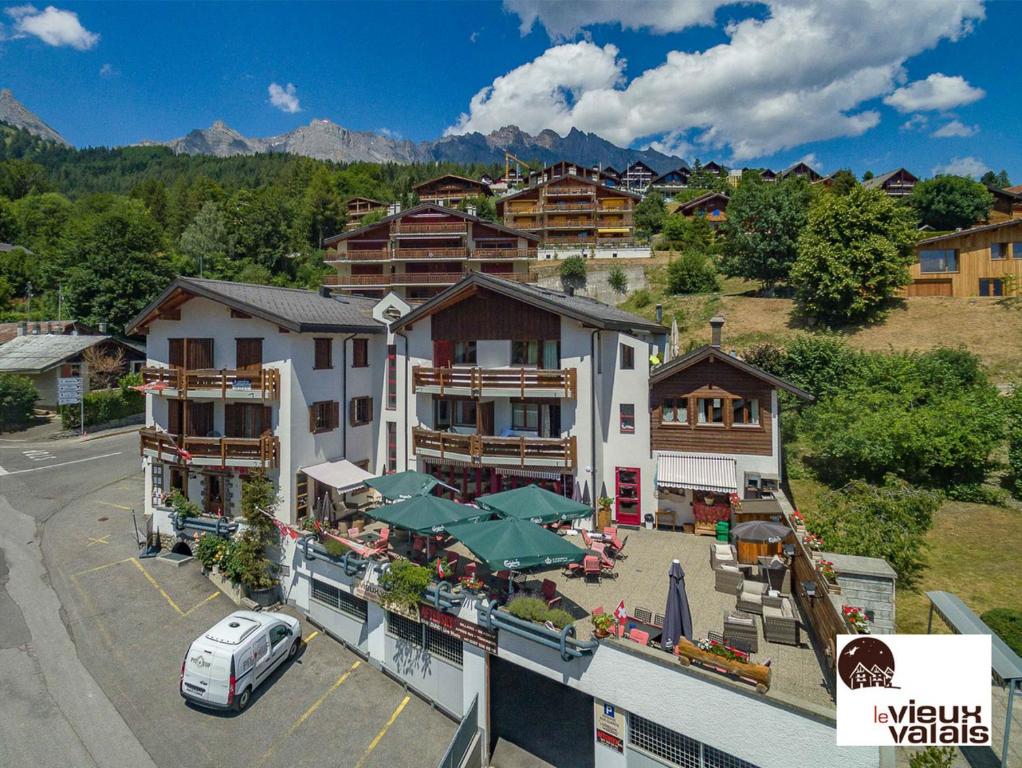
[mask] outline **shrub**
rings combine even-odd
[[[580,256],[571,256],[561,261],[559,268],[559,273],[562,284],[565,290],[584,286],[587,279],[587,270],[585,259]]]
[[[574,623],[574,617],[564,609],[549,608],[544,600],[533,597],[520,596],[512,599],[506,606],[506,610],[514,616],[523,620],[543,623],[548,621],[559,629]]]
[[[998,608],[987,611],[980,616],[981,620],[1017,654],[1022,655],[1022,610],[1003,608]]]
[[[273,520],[266,514],[273,515],[277,500],[276,491],[272,482],[262,474],[256,474],[245,480],[242,485],[241,504],[241,511],[249,529],[257,533],[264,544],[269,542],[276,530]]]
[[[421,600],[422,594],[432,580],[432,573],[428,568],[417,565],[407,560],[398,560],[391,564],[389,568],[380,578],[380,585],[385,592],[384,599],[386,603],[410,610],[415,609]]]
[[[952,768],[955,763],[957,751],[954,747],[943,747],[929,746],[913,754],[909,759],[909,764],[910,768]]]
[[[210,569],[214,566],[225,568],[231,560],[238,545],[234,539],[227,539],[211,534],[202,534],[199,539],[193,553],[195,557],[205,569]]]
[[[675,294],[708,293],[719,290],[720,284],[716,269],[709,257],[703,251],[691,250],[684,253],[667,266],[667,288],[670,293]]]
[[[823,539],[828,550],[845,554],[883,558],[895,569],[902,584],[909,587],[925,565],[925,549],[924,536],[932,524],[932,516],[941,502],[939,493],[914,487],[889,475],[881,487],[859,480],[852,481],[840,490],[823,492],[820,496],[818,510],[806,516],[807,530]]]
[[[608,274],[608,283],[612,289],[618,293],[623,294],[627,292],[628,280],[626,273],[619,265],[614,265]]]
[[[179,490],[175,489],[165,498],[165,504],[174,509],[180,518],[196,517],[200,516],[202,512],[201,508],[197,503],[190,500]]]
[[[90,391],[84,395],[85,426],[105,423],[143,413],[145,406],[144,394],[121,385],[121,388]],[[63,406],[61,415],[62,425],[65,429],[76,429],[80,427],[80,406]]]
[[[26,424],[32,420],[35,403],[38,397],[35,387],[28,377],[6,374],[1,374],[0,379],[0,429]]]
[[[640,309],[646,307],[653,301],[650,292],[646,289],[640,289],[631,294],[631,302],[635,307]]]
[[[321,543],[323,547],[330,556],[338,558],[342,557],[350,551],[351,551],[350,547],[342,542],[330,537],[325,537]]]

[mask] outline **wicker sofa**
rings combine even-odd
[[[738,640],[752,653],[758,653],[758,636],[755,615],[751,614],[745,614],[735,611],[726,611],[723,618],[723,637],[726,644]]]
[[[768,594],[769,585],[765,583],[742,578],[738,583],[735,592],[737,599],[737,606],[738,610],[763,616],[764,606],[779,606],[784,597],[773,597]]]
[[[790,598],[783,597],[779,599],[779,605],[763,605],[762,615],[764,638],[769,641],[794,646],[800,645],[800,624],[797,612]]]

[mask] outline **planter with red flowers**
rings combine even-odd
[[[849,627],[859,634],[870,634],[869,620],[865,611],[863,608],[847,605],[843,605],[842,610],[844,618]]]
[[[828,591],[833,594],[841,594],[841,589],[837,579],[838,573],[832,561],[821,559],[816,567],[827,583]]]

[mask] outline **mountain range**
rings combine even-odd
[[[352,131],[325,119],[317,119],[286,133],[266,138],[248,137],[218,120],[208,128],[191,130],[186,136],[168,141],[142,141],[141,146],[166,146],[176,153],[222,157],[271,153],[287,153],[340,163],[361,162],[408,164],[439,161],[464,164],[479,163],[503,163],[505,151],[527,162],[536,161],[545,165],[562,159],[589,166],[612,166],[620,171],[635,160],[641,160],[660,173],[686,165],[683,159],[648,149],[636,150],[617,146],[595,134],[572,129],[565,137],[547,129],[533,136],[512,125],[487,134],[475,133],[445,136],[433,141],[414,142],[377,133]],[[0,94],[0,121],[63,145],[70,145],[61,135],[16,100],[10,90],[4,89]]]

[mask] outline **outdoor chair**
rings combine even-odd
[[[719,542],[711,542],[709,546],[710,548],[710,562],[712,570],[717,570],[721,563],[729,563],[733,565],[737,565],[737,553],[735,547],[732,545]]]
[[[736,588],[737,606],[738,610],[748,613],[762,615],[768,585],[764,583],[740,579]]]
[[[390,526],[385,526],[379,530],[379,535],[378,544],[383,545],[389,543],[390,531]]]
[[[355,538],[359,535],[361,531],[358,527],[352,527],[347,530],[347,534],[349,538]]]
[[[605,612],[603,606],[599,606],[595,608],[594,608],[591,613],[592,616],[601,615]]]
[[[755,617],[752,613],[725,612],[723,619],[723,633],[725,640],[728,644],[740,643],[737,647],[741,647],[749,652],[758,652],[758,635]]]
[[[473,562],[469,562],[464,565],[463,572],[464,577],[475,580],[478,567],[477,563]]]
[[[592,555],[586,555],[583,560],[583,569],[585,578],[587,582],[594,579],[598,584],[602,576],[602,570],[599,557]]]
[[[584,528],[581,531],[581,535],[584,544],[587,549],[592,549],[593,541],[588,532]]]
[[[722,645],[724,644],[724,637],[722,633],[714,630],[708,630],[707,633],[707,638],[709,641],[718,643]]]
[[[744,577],[737,565],[724,562],[720,564],[714,571],[715,587],[715,591],[727,594],[735,594]]]
[[[652,624],[652,611],[649,609],[640,607],[636,607],[633,612],[633,618],[645,624]]]
[[[653,625],[659,628],[663,628],[665,618],[664,614],[654,613]]]
[[[628,634],[628,639],[633,641],[641,645],[649,645],[649,633],[638,629],[632,629]]]
[[[543,579],[541,587],[541,596],[546,602],[548,607],[553,607],[560,604],[562,597],[556,594],[556,583],[548,579]]]
[[[764,605],[763,610],[763,620],[764,638],[769,641],[794,646],[800,645],[800,625],[799,620],[791,600],[787,598],[781,598],[780,605]]]
[[[624,551],[626,545],[629,537],[627,536],[621,541],[619,543],[615,537],[615,543],[612,544],[615,558],[620,559],[626,559],[627,556]]]

